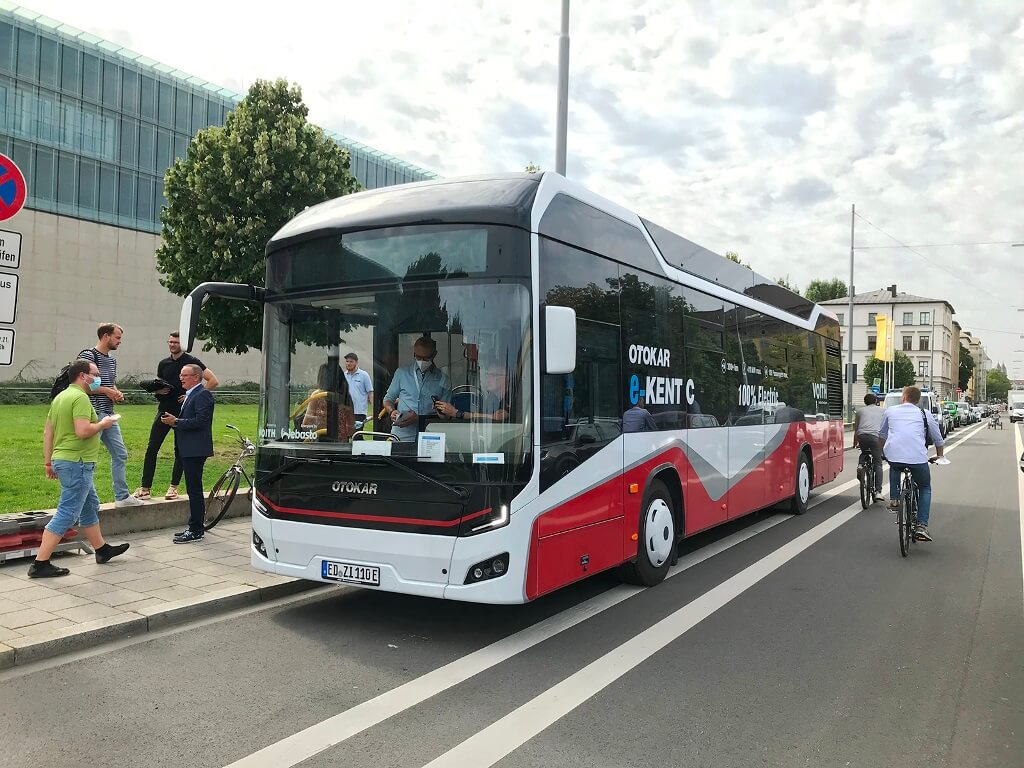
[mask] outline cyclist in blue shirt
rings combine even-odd
[[[931,498],[930,468],[928,462],[928,442],[935,444],[937,456],[942,457],[944,443],[939,426],[929,412],[919,407],[921,392],[917,387],[909,386],[903,389],[901,404],[885,409],[879,434],[890,468],[890,478],[889,509],[893,511],[899,508],[899,486],[900,474],[904,468],[909,468],[919,489],[918,521],[914,535],[916,541],[932,542],[928,527]]]

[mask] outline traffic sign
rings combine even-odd
[[[0,366],[12,365],[15,336],[15,329],[0,329]]]
[[[13,324],[15,320],[16,305],[18,286],[18,276],[14,274],[4,273],[0,273],[0,323]]]
[[[5,155],[0,154],[0,222],[13,217],[24,205],[27,194],[27,188],[24,175],[14,161]]]
[[[20,260],[22,237],[20,233],[3,230],[0,230],[0,267],[15,269],[19,268],[20,264]]]

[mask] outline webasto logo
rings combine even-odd
[[[281,439],[290,440],[314,440],[317,438],[317,434],[315,430],[293,430],[283,429],[280,434]]]

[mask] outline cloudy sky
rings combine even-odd
[[[905,245],[1006,241],[1002,244],[857,251],[856,284],[861,291],[897,283],[901,291],[950,300],[963,327],[980,335],[993,357],[1024,377],[1024,304],[1024,248],[1012,249],[1008,242],[1024,242],[1024,4],[1017,0],[885,0],[841,1],[575,0],[572,7],[568,176],[715,251],[736,250],[760,272],[803,286],[816,277],[849,276],[850,204],[857,205],[856,246]],[[24,0],[25,6],[242,93],[255,79],[284,77],[301,85],[313,121],[446,176],[553,166],[559,14],[559,0],[469,0],[249,3],[241,14],[235,4],[178,0],[171,4],[116,0]]]

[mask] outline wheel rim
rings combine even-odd
[[[810,483],[809,468],[806,462],[801,462],[798,473],[798,492],[800,500],[803,504],[807,502],[809,495]]]
[[[670,557],[674,540],[674,521],[671,509],[663,499],[657,497],[650,504],[647,510],[645,528],[645,550],[648,561],[655,568],[661,567]]]

